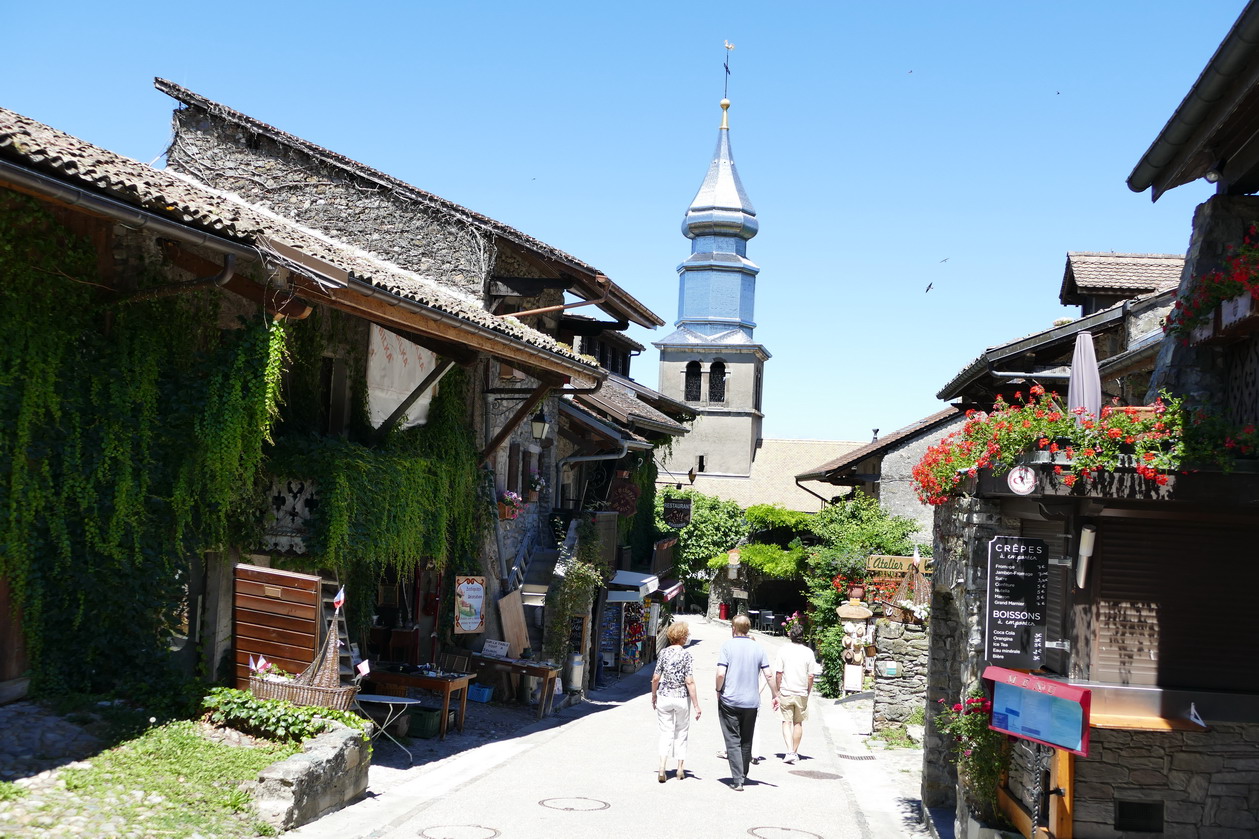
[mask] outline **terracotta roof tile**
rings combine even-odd
[[[510,318],[499,318],[485,311],[479,301],[458,293],[432,279],[402,269],[353,246],[334,240],[228,193],[220,192],[179,174],[161,170],[98,147],[12,111],[0,107],[0,156],[72,185],[116,199],[162,217],[267,251],[269,241],[277,241],[328,263],[381,290],[453,316],[468,323],[598,369],[596,363],[543,334]]]
[[[1179,285],[1185,256],[1173,254],[1126,254],[1116,253],[1070,252],[1068,256],[1059,298],[1064,305],[1081,303],[1080,296],[1095,294],[1129,296],[1172,288]]]

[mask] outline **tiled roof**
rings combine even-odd
[[[574,399],[586,409],[608,417],[622,424],[636,429],[644,422],[643,428],[650,433],[661,433],[677,436],[687,433],[687,428],[641,399],[634,388],[623,378],[610,375],[598,392],[590,394],[577,394]]]
[[[757,453],[749,477],[726,477],[699,473],[693,485],[697,491],[732,501],[745,508],[757,504],[777,504],[789,509],[805,512],[817,512],[823,505],[822,497],[828,500],[838,494],[834,486],[820,482],[801,482],[808,490],[797,485],[795,476],[804,472],[811,466],[825,460],[837,458],[863,444],[853,441],[837,441],[764,439]],[[667,483],[668,475],[662,469],[660,480]]]
[[[332,239],[232,195],[208,187],[179,174],[161,170],[98,147],[12,111],[0,107],[0,158],[12,161],[76,187],[114,199],[191,228],[198,229],[272,253],[272,242],[281,243],[325,262],[378,289],[454,317],[472,326],[520,341],[597,371],[597,365],[547,336],[511,318],[499,318],[485,311],[478,300],[458,293],[430,279],[394,266],[360,249]]]
[[[884,454],[919,435],[950,421],[959,415],[960,409],[955,406],[950,406],[907,426],[845,453],[841,456],[797,475],[800,480],[825,480],[828,475],[856,465],[867,458]]]
[[[1131,296],[1179,286],[1185,256],[1173,254],[1137,254],[1072,252],[1068,254],[1059,299],[1064,305],[1081,304],[1080,296],[1097,294]]]
[[[251,132],[296,149],[360,177],[380,183],[409,199],[455,217],[543,256],[563,263],[592,277],[603,276],[602,272],[577,258],[498,221],[411,185],[394,177],[248,116],[229,107],[208,99],[167,80],[157,78],[154,87],[180,102],[201,109],[214,116],[240,125]],[[664,321],[622,288],[612,283],[611,295],[645,326],[663,325]]]

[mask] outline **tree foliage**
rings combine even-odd
[[[656,527],[660,533],[677,532],[680,539],[674,553],[675,567],[680,577],[690,576],[706,568],[710,560],[724,554],[745,539],[750,530],[742,510],[736,503],[705,495],[694,490],[666,489],[657,495],[655,509]],[[690,497],[692,501],[692,523],[676,532],[664,523],[662,511],[664,498]]]

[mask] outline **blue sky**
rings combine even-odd
[[[748,254],[760,266],[755,335],[772,352],[765,378],[766,437],[867,440],[875,426],[886,434],[942,407],[933,394],[985,348],[1048,327],[1055,318],[1079,314],[1056,301],[1068,251],[1185,252],[1193,207],[1212,192],[1203,181],[1174,190],[1156,204],[1128,190],[1124,180],[1187,91],[1245,4],[1239,1],[965,2],[947,3],[429,3],[58,3],[55,20],[31,3],[6,10],[6,62],[0,104],[122,154],[161,165],[174,102],[151,87],[156,75],[520,229],[601,269],[671,323],[677,315],[677,266],[690,250],[679,223],[708,166],[720,119],[725,39],[736,45],[730,60],[731,136],[736,162],[762,227]],[[656,356],[651,349],[635,361],[634,378],[656,386]],[[644,345],[669,333],[667,328],[632,333]]]

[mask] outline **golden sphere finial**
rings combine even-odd
[[[720,106],[724,111],[730,107],[730,100],[724,97],[720,102]]]

